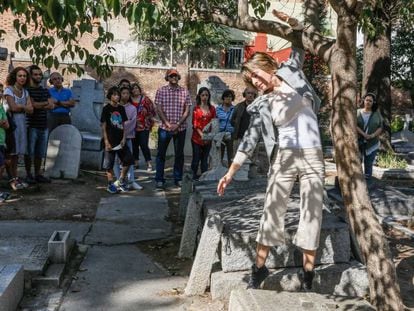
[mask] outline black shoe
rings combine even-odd
[[[258,289],[260,285],[266,278],[269,274],[269,271],[266,266],[261,266],[263,267],[259,268],[254,264],[252,267],[252,270],[249,282],[248,283],[247,289]]]
[[[303,270],[303,278],[302,289],[305,291],[309,291],[312,289],[312,285],[315,274],[314,270],[310,271],[307,271]]]
[[[26,176],[25,181],[27,184],[36,184],[37,182],[34,177],[30,174]]]
[[[51,182],[50,178],[46,177],[43,175],[38,175],[36,176],[35,177],[35,181],[39,183],[51,183]]]

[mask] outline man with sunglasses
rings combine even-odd
[[[189,93],[187,89],[180,86],[178,83],[181,77],[176,69],[168,69],[164,79],[169,83],[156,91],[155,102],[156,111],[162,123],[158,130],[158,148],[156,160],[156,171],[155,180],[157,189],[164,189],[165,183],[164,171],[166,154],[169,143],[173,139],[175,154],[173,173],[174,183],[177,187],[181,187],[181,182],[183,173],[184,159],[184,147],[186,134],[187,124],[186,120],[190,111],[191,101]]]

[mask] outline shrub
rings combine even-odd
[[[377,166],[382,167],[380,168],[397,169],[405,169],[408,165],[406,160],[396,155],[395,153],[389,151],[387,152],[380,152],[377,158]]]
[[[404,126],[404,119],[400,116],[395,116],[392,118],[391,125],[391,132],[394,133],[398,132],[402,130]]]

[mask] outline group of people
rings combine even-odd
[[[101,118],[102,133],[104,150],[104,156],[103,167],[106,171],[108,183],[107,190],[110,193],[125,192],[131,189],[140,190],[144,188],[135,180],[135,167],[139,162],[139,151],[141,150],[146,162],[148,171],[152,171],[151,154],[149,148],[149,137],[151,129],[155,121],[155,110],[152,102],[148,97],[144,95],[140,86],[136,83],[132,83],[126,79],[122,79],[118,85],[110,88],[107,93],[108,104],[103,107]]]
[[[46,156],[49,133],[60,124],[71,124],[70,110],[75,104],[71,90],[63,86],[63,79],[60,73],[54,72],[50,75],[49,82],[51,87],[47,88],[42,85],[43,77],[43,71],[36,65],[32,65],[27,68],[19,67],[12,70],[7,76],[6,85],[0,84],[0,174],[2,175],[5,167],[9,180],[10,187],[14,190],[23,189],[34,183],[49,183],[50,179],[43,175],[42,165]],[[17,168],[19,157],[24,157],[26,175],[23,179],[18,176]],[[9,193],[3,193],[1,199],[6,199]]]
[[[104,107],[101,119],[103,140],[105,148],[104,163],[103,167],[107,172],[108,185],[106,190],[111,193],[126,191],[130,188],[137,189],[143,188],[134,180],[134,168],[132,160],[137,166],[140,148],[144,156],[148,170],[152,171],[151,155],[148,147],[149,135],[157,117],[159,122],[158,133],[158,144],[155,167],[155,176],[156,188],[165,189],[166,181],[164,174],[167,149],[172,139],[174,146],[174,159],[173,172],[174,184],[180,188],[183,174],[185,137],[188,126],[187,118],[192,112],[192,131],[191,142],[193,152],[191,166],[194,181],[198,179],[201,174],[207,171],[209,167],[208,160],[212,142],[203,139],[203,129],[210,123],[213,118],[219,118],[220,132],[228,132],[230,138],[224,141],[222,148],[222,159],[227,150],[227,162],[230,166],[233,155],[233,141],[241,139],[248,126],[250,116],[245,109],[255,98],[258,92],[250,86],[242,93],[246,100],[234,106],[235,93],[231,90],[225,90],[222,95],[222,104],[215,108],[211,102],[211,94],[208,88],[202,87],[198,90],[194,107],[191,112],[192,101],[188,90],[179,85],[180,75],[176,69],[168,69],[165,75],[165,79],[168,83],[157,90],[154,103],[147,97],[143,95],[140,86],[125,79],[121,80],[118,86],[111,87],[106,95],[110,103]]]

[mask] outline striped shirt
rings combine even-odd
[[[47,127],[47,110],[34,108],[33,110],[33,114],[27,114],[26,116],[27,122],[27,126],[31,128],[46,129]],[[39,102],[47,102],[50,97],[49,90],[41,86],[38,87],[28,87],[28,91],[31,98],[34,103]]]
[[[155,98],[155,105],[160,108],[161,108],[164,113],[166,119],[171,123],[178,123],[184,113],[186,106],[191,106],[191,101],[190,96],[188,90],[180,86],[176,87],[171,87],[168,85],[166,85],[157,90]],[[179,126],[178,131],[186,130],[187,126],[187,122],[185,121]],[[165,130],[167,129],[166,125],[163,123],[160,127]]]

